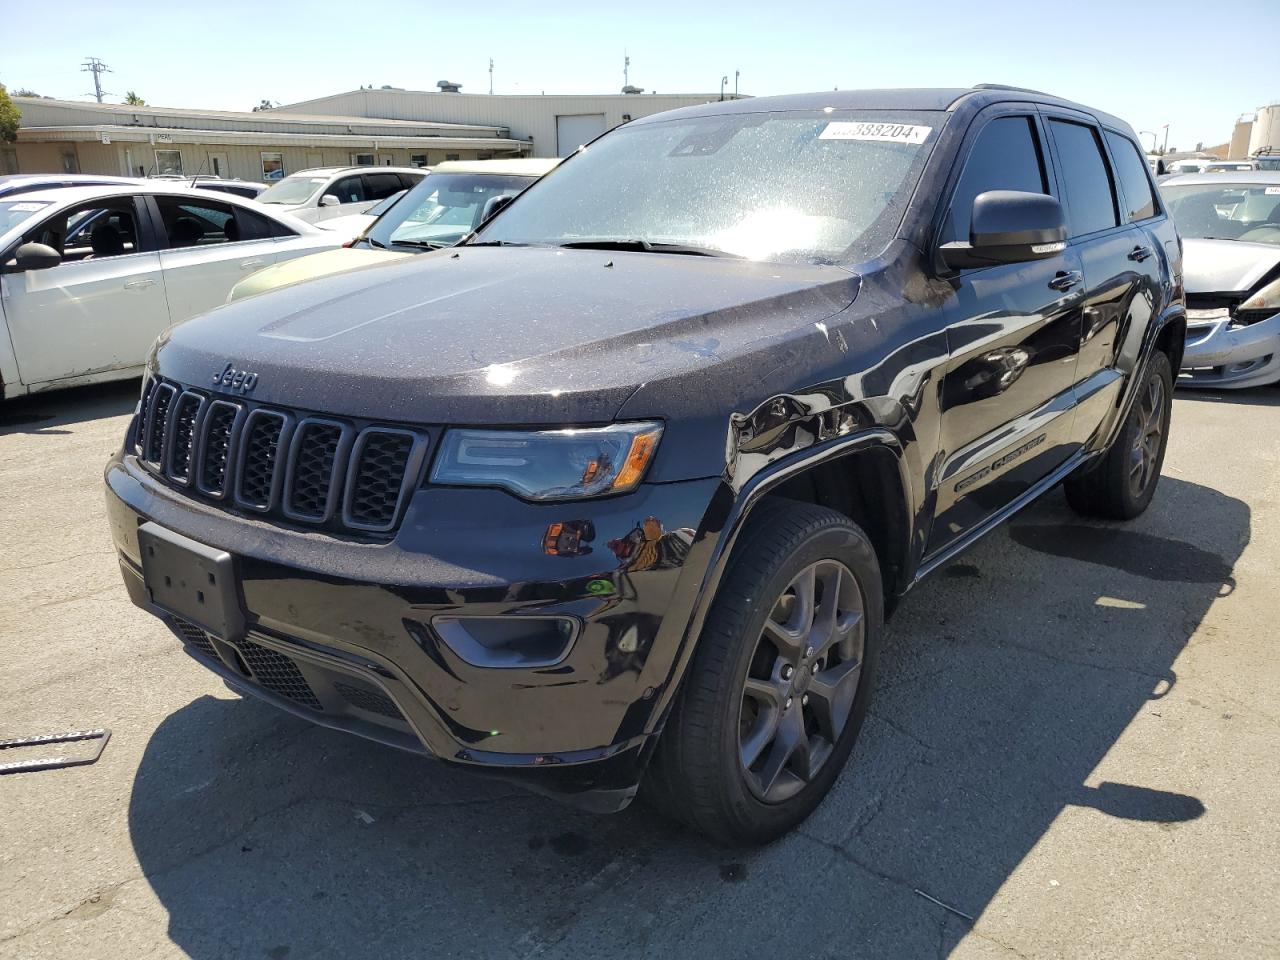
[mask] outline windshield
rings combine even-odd
[[[434,247],[453,245],[472,231],[482,219],[485,205],[494,197],[518,194],[537,178],[527,176],[454,173],[432,173],[427,176],[367,231],[368,240],[387,246]]]
[[[46,201],[36,201],[17,199],[11,200],[0,200],[0,234],[4,234],[28,219],[50,204]]]
[[[327,182],[327,178],[297,175],[287,177],[265,190],[255,198],[261,203],[284,204],[303,204],[316,193],[322,185]]]
[[[1180,234],[1185,238],[1220,239],[1276,244],[1280,244],[1280,181],[1274,184],[1256,183],[1218,183],[1163,186],[1162,193]]]
[[[390,195],[372,207],[364,211],[364,215],[378,217],[387,211],[406,194],[406,190],[402,189]]]
[[[799,262],[832,260],[878,253],[891,238],[946,114],[932,112],[815,111],[729,115],[642,123],[620,127],[588,147],[506,210],[482,231],[477,241],[580,246],[613,241],[635,249],[686,248],[686,252],[716,252],[755,259]]]

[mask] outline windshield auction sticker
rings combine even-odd
[[[828,123],[819,135],[819,139],[832,140],[881,141],[915,144],[922,144],[933,129],[928,126],[880,122],[865,122],[833,121]]]

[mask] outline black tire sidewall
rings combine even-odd
[[[747,620],[736,653],[717,687],[716,706],[718,779],[723,786],[724,813],[732,834],[762,841],[780,835],[807,817],[822,800],[844,768],[865,719],[875,674],[883,623],[883,597],[879,567],[872,547],[863,533],[840,515],[831,513],[832,523],[804,539],[776,564],[762,584],[755,576],[736,577],[738,569],[730,570],[716,604],[741,602],[746,591],[758,598]],[[824,559],[837,559],[849,567],[862,593],[865,630],[863,665],[851,715],[833,751],[818,776],[793,797],[781,804],[766,804],[751,793],[740,765],[738,731],[743,682],[758,639],[775,601],[804,567]]]
[[[1145,511],[1154,496],[1161,473],[1169,436],[1173,390],[1172,370],[1167,356],[1162,352],[1156,351],[1152,355],[1117,446],[1113,482],[1118,483],[1126,515],[1133,517]],[[1142,415],[1141,410],[1142,398],[1154,377],[1160,377],[1163,382],[1163,393],[1162,426],[1159,449],[1150,480],[1140,494],[1135,496],[1129,484],[1128,465],[1128,454],[1137,438],[1137,433],[1141,428]]]

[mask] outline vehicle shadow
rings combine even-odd
[[[204,697],[175,712],[158,727],[139,766],[129,807],[130,835],[148,882],[168,913],[171,940],[197,960],[227,957],[636,957],[866,956],[879,958],[945,956],[963,938],[1006,880],[1069,805],[1171,830],[1205,812],[1200,800],[1142,783],[1095,782],[1093,772],[1133,719],[1176,688],[1174,661],[1215,599],[1232,589],[1231,571],[1251,531],[1247,505],[1206,487],[1165,477],[1153,507],[1134,525],[1087,524],[1074,519],[1056,491],[906,598],[891,624],[875,701],[851,768],[801,831],[757,852],[719,850],[638,805],[613,817],[598,817],[296,720],[253,701]],[[1177,536],[1187,515],[1209,534],[1194,547]]]
[[[139,395],[139,378],[34,394],[0,402],[0,436],[16,433],[45,434],[65,434],[71,432],[61,428],[80,423],[125,415],[131,412],[137,403]]]

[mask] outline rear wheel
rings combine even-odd
[[[1068,501],[1075,511],[1085,515],[1118,520],[1130,520],[1144,512],[1154,495],[1161,471],[1167,444],[1172,404],[1173,376],[1168,358],[1163,352],[1154,352],[1148,364],[1144,380],[1123,427],[1109,449],[1096,466],[1068,478],[1064,485]]]
[[[765,843],[799,824],[826,795],[845,764],[867,711],[883,620],[882,581],[873,548],[863,532],[842,515],[821,507],[770,499],[753,513],[716,597],[650,771],[645,793],[668,813],[725,844]]]

